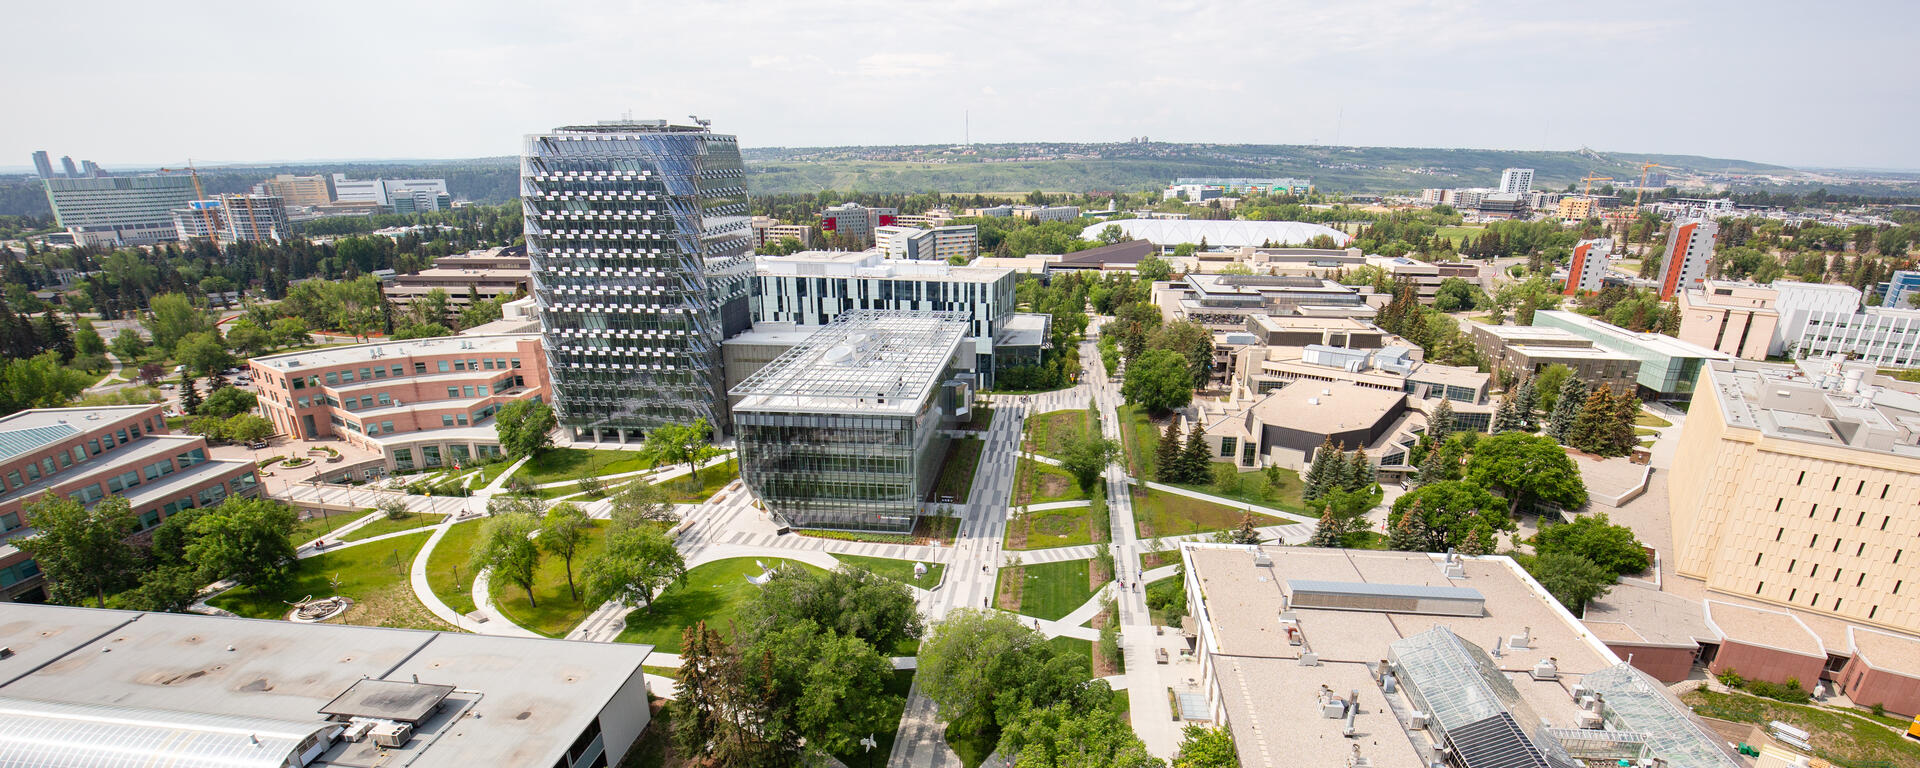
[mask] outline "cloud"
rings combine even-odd
[[[910,77],[925,77],[941,73],[950,68],[952,59],[949,55],[938,53],[879,53],[860,58],[856,64],[856,71],[860,76],[883,78]]]

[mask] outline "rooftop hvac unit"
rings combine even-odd
[[[1415,710],[1410,714],[1410,730],[1425,730],[1428,726],[1428,714],[1424,712]]]
[[[1533,680],[1539,681],[1558,680],[1557,664],[1555,658],[1548,658],[1540,661],[1529,671]]]
[[[347,742],[358,743],[365,740],[369,732],[376,724],[373,720],[355,719],[343,731],[341,738]]]
[[[1579,728],[1591,730],[1598,730],[1604,728],[1604,721],[1601,715],[1596,712],[1580,712],[1578,719]]]
[[[378,721],[369,733],[374,743],[382,747],[397,748],[406,745],[410,740],[413,734],[413,726],[408,723],[389,721]]]

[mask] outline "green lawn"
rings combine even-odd
[[[1018,462],[1016,475],[1018,479],[1010,494],[1010,506],[1088,499],[1088,495],[1080,489],[1076,480],[1064,470],[1058,467],[1022,457]],[[1038,483],[1035,488],[1029,490],[1028,483]]]
[[[340,538],[346,541],[356,541],[377,536],[436,525],[445,519],[444,514],[414,513],[398,519],[392,519],[382,516],[370,523],[346,534]]]
[[[599,606],[585,599],[584,593],[577,600],[569,589],[566,564],[561,558],[543,552],[532,591],[538,602],[530,602],[527,590],[494,579],[488,586],[496,606],[503,615],[518,625],[550,637],[563,637],[589,613]],[[588,558],[602,550],[607,529],[607,521],[593,521],[587,539],[581,544],[572,564],[575,584],[580,586],[580,569]]]
[[[951,440],[937,480],[926,501],[937,501],[945,496],[952,496],[955,504],[968,502],[979,457],[984,444],[982,440],[976,439]]]
[[[1091,415],[1086,409],[1069,409],[1038,414],[1029,420],[1030,440],[1026,447],[1028,451],[1055,458],[1062,458],[1067,440],[1090,429]]]
[[[1034,511],[1008,522],[1004,548],[1010,550],[1028,550],[1088,544],[1092,542],[1091,507],[1076,507],[1072,508]]]
[[[914,575],[914,566],[916,561],[886,558],[836,554],[834,557],[843,564],[861,567],[881,576],[924,589],[931,589],[941,583],[946,565],[938,563],[927,563],[928,569],[926,574],[916,579]]]
[[[637,451],[565,448],[553,448],[540,453],[526,463],[514,476],[520,480],[534,485],[571,480],[588,471],[598,475],[609,475],[648,469],[649,465]],[[490,465],[486,470],[498,471]]]
[[[1654,436],[1659,434],[1657,430],[1641,427],[1636,427],[1633,433],[1637,436]]]
[[[1063,655],[1072,655],[1080,657],[1088,676],[1092,674],[1092,658],[1093,642],[1088,640],[1064,636],[1057,636],[1047,640],[1047,644]]]
[[[483,520],[475,520],[453,524],[428,557],[427,576],[432,592],[455,611],[463,615],[472,613],[476,608],[471,595],[471,586],[475,575],[469,566],[473,548],[478,541]]]
[[[1682,702],[1694,706],[1698,714],[1727,720],[1762,725],[1777,719],[1812,733],[1811,743],[1823,757],[1830,756],[1857,763],[1883,761],[1896,766],[1920,765],[1920,743],[1906,738],[1900,733],[1867,719],[1829,709],[1791,704],[1742,693],[1726,693],[1698,690],[1681,696]]]
[[[1213,463],[1214,482],[1208,485],[1186,484],[1173,484],[1179,487],[1247,503],[1305,514],[1309,513],[1301,497],[1305,485],[1296,471],[1275,467],[1260,470],[1238,471],[1232,464]]]
[[[832,755],[848,768],[878,768],[887,764],[912,683],[915,670],[895,670],[884,685],[884,706],[886,711],[884,721],[892,724],[889,730],[872,733],[877,745],[870,750],[858,747],[854,753]]]
[[[373,510],[361,510],[356,512],[326,512],[298,521],[290,536],[291,541],[297,546],[307,543],[346,524],[355,521]]]
[[[1232,529],[1240,524],[1245,511],[1215,503],[1167,492],[1134,486],[1132,490],[1132,501],[1138,535],[1144,538],[1169,536]],[[1252,516],[1255,526],[1267,526],[1281,524],[1285,521],[1255,512]]]
[[[781,563],[792,563],[818,573],[821,569],[796,561],[767,557],[746,557],[715,561],[692,568],[682,580],[661,593],[653,606],[640,608],[627,616],[626,628],[616,640],[620,642],[647,643],[666,653],[680,653],[682,630],[700,620],[706,620],[709,626],[730,639],[732,632],[729,623],[734,619],[741,604],[755,587],[745,577],[759,575],[762,569],[755,561],[774,567]]]
[[[1117,410],[1121,426],[1120,433],[1129,471],[1135,478],[1152,478],[1154,454],[1161,430],[1155,428],[1144,410],[1132,405],[1123,405]]]
[[[739,477],[738,463],[736,459],[729,459],[723,463],[700,469],[699,474],[700,485],[695,486],[691,475],[660,481],[659,486],[668,493],[669,500],[674,503],[701,503],[707,501],[721,488]]]
[[[420,535],[403,536],[348,548],[300,561],[288,580],[276,588],[236,588],[208,601],[210,605],[250,618],[285,619],[293,603],[307,597],[318,598],[340,594],[356,601],[344,615],[330,622],[360,625],[444,630],[450,628],[437,620],[415,597],[410,586],[409,575],[412,559],[428,538],[423,530]]]
[[[1437,227],[1437,234],[1441,237],[1449,239],[1457,249],[1462,239],[1468,235],[1476,237],[1485,231],[1485,227],[1451,226]]]
[[[1000,592],[1004,592],[1013,586],[1007,582],[1011,574],[1024,572],[1024,580],[1020,586],[1020,607],[1018,613],[1051,621],[1065,617],[1092,597],[1095,591],[1089,584],[1089,560],[1072,560],[1049,563],[1026,565],[1018,569],[1004,569],[999,572]]]
[[[1000,735],[997,730],[991,730],[972,733],[955,733],[949,728],[945,735],[947,743],[961,761],[964,768],[978,768],[995,749]]]
[[[957,428],[972,431],[984,431],[991,427],[995,412],[993,406],[974,406],[971,410],[971,415],[969,421],[960,423]]]
[[[1641,411],[1636,417],[1635,422],[1636,426],[1645,427],[1655,427],[1660,428],[1671,427],[1672,423],[1665,419],[1645,411]]]

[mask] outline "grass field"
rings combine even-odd
[[[373,626],[444,630],[450,628],[437,620],[413,594],[408,576],[413,557],[428,538],[425,532],[352,547],[299,561],[290,578],[276,588],[236,588],[208,601],[210,605],[250,618],[285,619],[293,603],[307,597],[320,598],[336,595],[352,598],[356,603],[342,616],[328,622]]]
[[[916,561],[851,555],[834,555],[835,559],[844,564],[861,567],[881,576],[924,589],[930,589],[939,584],[943,577],[946,565],[939,563],[927,563],[928,569],[926,574],[917,579],[914,575],[914,566]]]
[[[1092,540],[1091,507],[1075,507],[1071,508],[1034,511],[1008,522],[1004,548],[1010,550],[1029,550],[1089,544]]]
[[[995,749],[1000,735],[996,729],[974,733],[956,733],[950,729],[944,734],[947,742],[961,761],[964,768],[978,768]]]
[[[848,768],[876,768],[887,764],[914,676],[914,670],[895,670],[885,683],[883,690],[884,721],[892,724],[889,730],[872,733],[877,744],[869,751],[862,747],[851,753],[832,755]]]
[[[576,600],[569,587],[565,560],[543,551],[532,592],[538,602],[530,602],[527,590],[494,579],[489,586],[495,605],[506,618],[521,626],[550,637],[562,637],[598,606],[585,599],[584,593]],[[594,521],[586,539],[582,542],[572,564],[574,583],[580,585],[580,569],[589,557],[602,551],[607,530],[606,521]]]
[[[944,458],[939,475],[926,501],[936,501],[945,496],[952,496],[956,503],[966,503],[969,497],[980,454],[984,444],[982,440],[976,439],[953,440]]]
[[[992,406],[973,406],[969,421],[959,424],[958,429],[972,431],[984,431],[991,427],[995,412]]]
[[[1665,419],[1645,411],[1641,411],[1636,417],[1635,422],[1636,426],[1643,427],[1651,427],[1660,428],[1671,427],[1672,423]]]
[[[1279,467],[1241,472],[1229,464],[1213,463],[1214,481],[1211,485],[1175,484],[1180,487],[1256,505],[1266,506],[1306,514],[1307,509],[1301,497],[1304,485],[1297,472]]]
[[[1131,405],[1123,405],[1117,410],[1121,425],[1120,432],[1129,472],[1136,478],[1151,478],[1153,472],[1154,452],[1158,442],[1161,430],[1155,428],[1144,410]]]
[[[412,513],[403,518],[393,519],[382,516],[370,523],[344,535],[340,538],[345,541],[355,541],[372,538],[377,536],[436,525],[445,519],[445,515],[426,513]]]
[[[355,512],[336,512],[324,513],[298,521],[290,535],[290,540],[297,546],[307,543],[346,524],[365,516],[373,510],[368,509]]]
[[[730,640],[732,635],[730,623],[747,597],[756,589],[746,578],[759,575],[762,571],[756,560],[772,567],[782,563],[792,563],[817,573],[821,569],[796,561],[767,557],[722,559],[690,569],[684,578],[661,593],[652,606],[639,609],[628,615],[626,628],[616,640],[620,642],[647,643],[666,653],[680,653],[682,630],[701,620]]]
[[[1087,494],[1080,489],[1074,478],[1061,468],[1021,457],[1018,462],[1015,485],[1011,490],[1009,506],[1087,499]]]
[[[1827,754],[1852,762],[1885,761],[1894,766],[1920,765],[1920,743],[1906,738],[1900,733],[1874,722],[1867,718],[1816,707],[1789,704],[1742,693],[1721,693],[1697,689],[1680,697],[1684,703],[1694,706],[1698,714],[1721,719],[1763,725],[1776,719],[1811,732],[1811,745]]]
[[[432,592],[455,611],[463,615],[472,613],[476,608],[471,595],[471,586],[475,575],[469,566],[472,550],[478,540],[483,521],[475,520],[452,525],[429,556],[427,564],[427,578]]]
[[[1486,229],[1482,227],[1453,226],[1443,226],[1438,228],[1438,235],[1447,239],[1452,242],[1456,249],[1459,247],[1461,240],[1470,235],[1477,238]]]
[[[1063,618],[1089,600],[1095,591],[1089,580],[1089,560],[1071,560],[1050,563],[1026,565],[1016,569],[1002,569],[999,575],[999,593],[1006,594],[1016,587],[1009,580],[1012,575],[1019,574],[1023,580],[1017,586],[1020,596],[1018,613],[1051,621]]]
[[[1055,458],[1061,458],[1068,440],[1089,430],[1092,416],[1086,409],[1069,409],[1038,414],[1029,420],[1030,442],[1026,447],[1028,451]]]
[[[520,480],[533,485],[572,480],[582,473],[590,471],[598,475],[610,475],[647,469],[650,465],[635,451],[566,448],[552,448],[540,453],[526,463],[514,476]],[[485,470],[499,471],[490,466]]]
[[[694,486],[691,475],[662,481],[659,486],[668,492],[670,501],[677,503],[701,503],[709,499],[722,487],[730,483],[739,476],[738,460],[730,459],[722,463],[701,469],[699,473],[700,483],[698,487]]]
[[[1071,655],[1080,657],[1089,677],[1092,672],[1092,664],[1093,642],[1088,640],[1064,636],[1057,636],[1047,640],[1047,644],[1064,655]]]
[[[1187,496],[1134,486],[1132,500],[1138,535],[1142,537],[1160,537],[1232,529],[1239,525],[1245,513],[1241,510]],[[1273,517],[1256,513],[1252,515],[1255,526],[1277,525],[1285,522]]]

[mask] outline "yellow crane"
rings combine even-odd
[[[1636,192],[1636,200],[1635,207],[1637,211],[1641,207],[1641,203],[1648,176],[1649,170],[1656,167],[1671,170],[1682,170],[1682,169],[1650,162],[1642,163],[1642,174],[1640,178],[1640,182]]]
[[[218,229],[213,216],[213,210],[209,207],[196,205],[202,216],[209,240],[218,244]],[[206,200],[197,170],[190,159],[185,169],[191,176],[195,194],[195,204]],[[183,169],[173,168],[160,168],[161,173],[178,172]]]
[[[1583,196],[1591,196],[1591,182],[1596,181],[1610,181],[1615,180],[1611,177],[1602,177],[1590,175],[1580,180],[1585,184]]]

